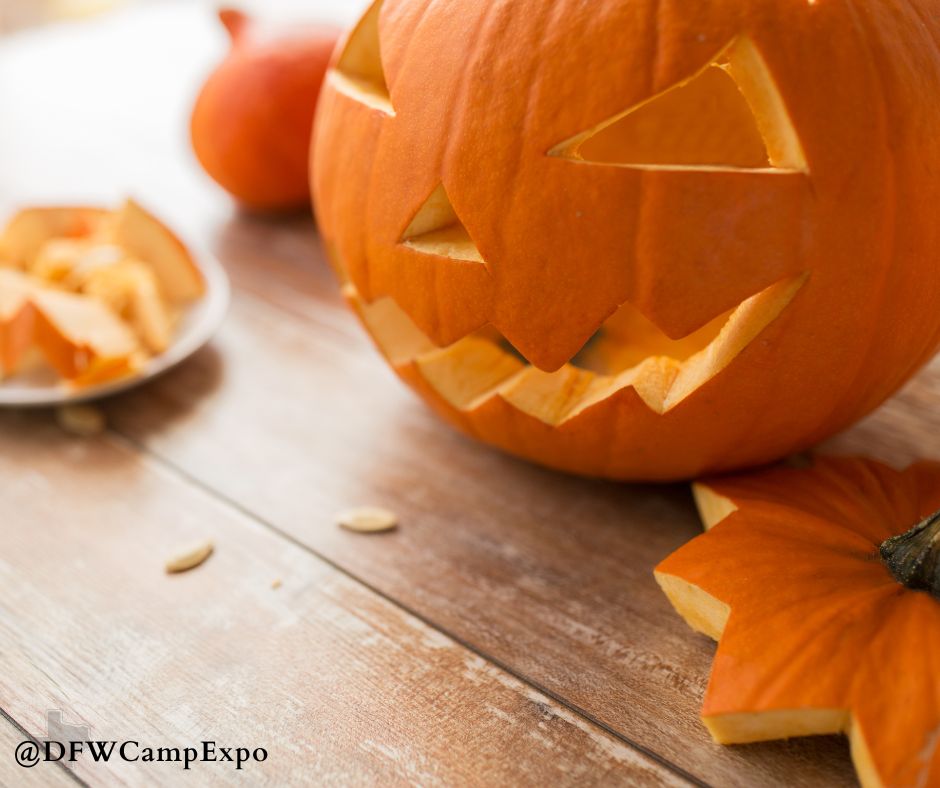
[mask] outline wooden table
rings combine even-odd
[[[652,581],[652,566],[699,530],[687,488],[619,485],[568,478],[512,460],[462,438],[440,423],[393,378],[342,304],[309,219],[269,221],[238,214],[196,167],[185,140],[188,109],[202,75],[225,45],[204,6],[166,3],[83,26],[15,37],[0,45],[0,202],[4,211],[28,201],[114,201],[131,192],[223,259],[236,288],[230,317],[215,342],[176,372],[104,405],[111,429],[100,439],[64,435],[47,412],[3,412],[0,423],[0,784],[179,784],[179,765],[77,762],[72,770],[44,763],[28,771],[14,765],[13,748],[27,732],[43,734],[46,711],[61,708],[67,722],[90,725],[93,737],[179,747],[210,739],[222,746],[265,747],[269,758],[240,772],[220,762],[192,766],[197,783],[496,785],[583,784],[850,785],[854,780],[843,739],[827,738],[726,748],[713,744],[697,719],[714,645],[682,624]],[[833,443],[899,463],[940,450],[940,367],[936,364],[869,420]],[[399,531],[371,538],[343,532],[333,522],[337,510],[368,502],[384,503],[402,517]],[[218,551],[201,569],[182,576],[165,576],[162,563],[178,544],[213,537]]]

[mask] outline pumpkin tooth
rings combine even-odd
[[[349,283],[342,288],[344,296],[357,312],[379,348],[393,366],[398,366],[409,363],[418,357],[438,349],[431,340],[419,329],[407,314],[392,298],[385,297],[368,304],[360,298],[353,284]]]
[[[545,372],[533,366],[529,366],[522,372],[499,390],[499,395],[520,410],[546,423],[557,426],[566,420],[579,405],[590,389],[596,378],[596,374],[568,364],[553,373]]]
[[[484,336],[471,335],[448,347],[424,354],[415,359],[415,363],[422,374],[440,394],[455,406],[464,410],[473,409],[490,397],[504,384],[525,369],[526,365]]]
[[[573,418],[592,406],[612,396],[621,389],[632,387],[651,410],[660,413],[664,412],[666,398],[682,367],[681,362],[671,358],[661,356],[649,358],[632,368],[613,376],[597,376],[579,404],[569,412],[568,418]]]

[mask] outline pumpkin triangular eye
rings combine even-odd
[[[367,105],[390,115],[394,114],[387,82],[381,56],[379,28],[380,13],[384,0],[376,0],[350,34],[336,67],[337,84],[343,93]]]
[[[459,218],[443,185],[441,183],[420,208],[400,239],[402,244],[419,252],[466,261],[484,263],[483,257]]]
[[[690,78],[568,140],[550,151],[550,155],[596,164],[651,169],[704,170],[747,169],[767,171],[808,171],[803,149],[780,94],[764,60],[749,38],[742,36],[733,41],[708,65]]]

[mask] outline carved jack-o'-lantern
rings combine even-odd
[[[926,0],[898,4],[858,0],[718,0],[704,4],[632,0],[378,0],[339,49],[321,100],[314,151],[314,186],[322,232],[349,299],[396,371],[450,421],[488,443],[553,467],[615,478],[668,479],[766,461],[809,445],[858,418],[881,402],[935,352],[940,338],[940,24]]]

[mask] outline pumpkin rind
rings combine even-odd
[[[378,103],[350,86],[358,74],[343,64],[343,53],[364,43],[362,27],[337,52],[321,98],[311,167],[318,219],[330,255],[353,299],[369,305],[392,298],[437,351],[449,347],[489,325],[537,370],[557,374],[557,392],[591,382],[568,369],[587,341],[625,304],[633,306],[671,339],[684,336],[775,284],[802,282],[799,292],[714,374],[662,413],[645,406],[648,390],[626,387],[579,410],[577,418],[553,423],[498,395],[456,404],[414,363],[397,364],[397,371],[454,425],[509,452],[564,470],[615,478],[671,479],[762,463],[806,447],[856,420],[885,399],[936,351],[940,337],[940,277],[935,276],[940,234],[930,207],[939,203],[940,128],[940,20],[924,0],[897,4],[768,1],[687,4],[616,0],[579,1],[379,0],[371,9],[384,100]],[[765,135],[766,147],[807,166],[687,168],[597,164],[552,154],[563,143],[692,78],[733,46],[757,51],[780,99],[757,106],[758,122],[784,110],[799,142]],[[424,254],[406,235],[418,214],[440,189],[445,193],[475,254]],[[736,78],[743,91],[753,72]]]
[[[780,468],[751,475],[706,482],[698,495],[708,531],[662,562],[655,572],[660,585],[689,624],[720,640],[702,712],[705,723],[719,743],[740,743],[801,735],[844,732],[851,737],[853,759],[864,786],[928,786],[940,782],[940,684],[935,679],[937,656],[940,652],[940,600],[900,586],[878,556],[881,544],[940,508],[940,463],[923,462],[901,472],[868,460],[820,458],[807,470]],[[717,601],[730,610],[725,623],[710,630],[701,624]],[[708,515],[715,512],[726,515],[716,524]]]

